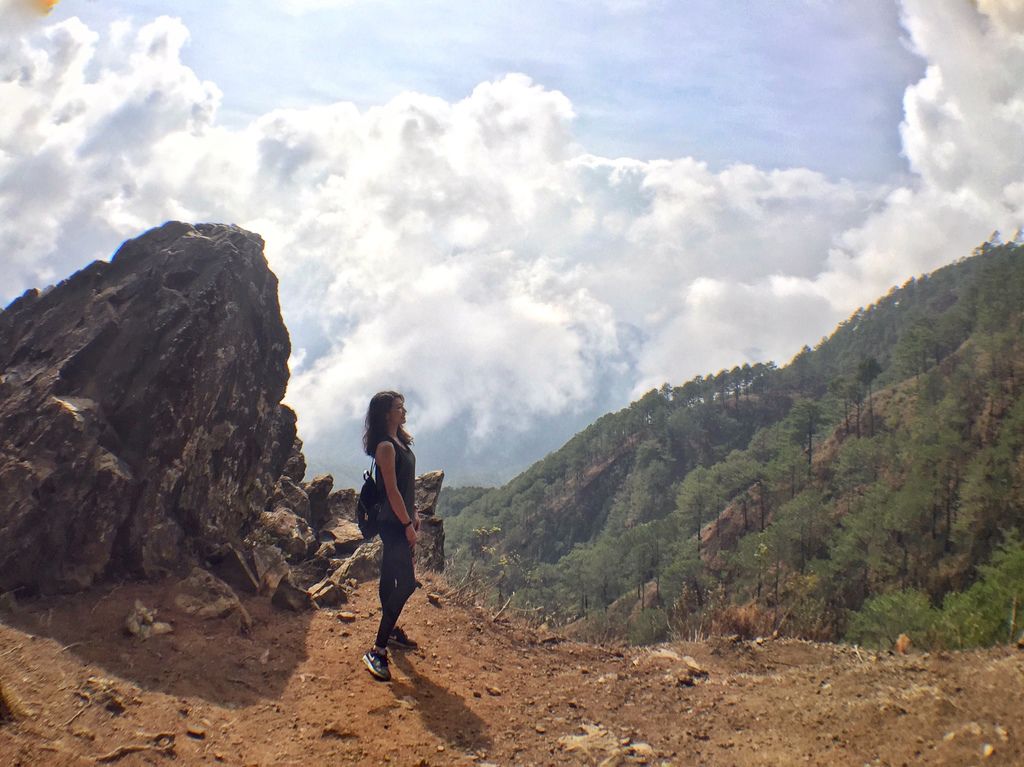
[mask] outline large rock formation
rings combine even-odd
[[[29,291],[0,313],[0,590],[76,590],[111,571],[153,575],[176,569],[216,544],[235,542],[265,507],[295,443],[295,415],[280,404],[288,378],[289,337],[280,317],[276,280],[264,259],[260,237],[235,227],[171,222],[124,244],[109,263],[97,261],[47,292]]]
[[[445,563],[444,544],[445,538],[443,524],[443,520],[436,516],[436,508],[444,477],[444,471],[436,470],[424,474],[416,479],[415,502],[421,516],[421,526],[416,551],[416,563],[418,568],[439,572],[443,572]]]

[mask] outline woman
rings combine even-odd
[[[377,466],[377,484],[384,487],[385,497],[380,513],[380,534],[383,546],[379,591],[382,613],[375,644],[363,657],[363,661],[374,678],[390,682],[387,649],[389,641],[410,649],[417,647],[396,624],[403,608],[416,586],[413,562],[413,554],[419,528],[419,517],[414,504],[415,486],[415,457],[410,446],[413,440],[404,427],[406,412],[403,395],[393,391],[384,391],[373,395],[366,416],[363,443],[365,452],[374,458]]]

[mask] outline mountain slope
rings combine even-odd
[[[448,522],[449,539],[459,549],[456,565],[488,574],[500,600],[515,592],[517,604],[539,607],[554,620],[569,620],[601,611],[616,598],[653,580],[663,608],[629,632],[638,641],[728,622],[740,605],[762,625],[805,636],[837,639],[853,629],[862,641],[888,641],[885,620],[858,627],[856,614],[875,598],[901,593],[890,613],[917,604],[915,630],[937,644],[960,646],[994,641],[995,627],[941,626],[943,600],[985,580],[984,563],[998,551],[1011,572],[1020,547],[1011,533],[1024,529],[1024,485],[1022,377],[1024,373],[1024,247],[985,245],[968,258],[908,283],[854,315],[814,349],[805,348],[786,366],[743,366],[651,392],[622,411],[604,417],[504,487],[479,496]],[[995,610],[992,602],[1014,597],[1001,586],[986,597],[977,592],[953,610]]]

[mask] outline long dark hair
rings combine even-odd
[[[387,416],[395,400],[405,400],[404,395],[394,391],[381,391],[374,395],[371,399],[364,422],[363,443],[364,450],[368,456],[375,456],[377,445],[388,437]],[[399,424],[397,435],[402,444],[407,447],[412,444],[414,438]]]

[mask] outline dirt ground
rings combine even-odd
[[[652,648],[584,645],[501,620],[495,622],[488,611],[447,597],[432,605],[426,592],[445,593],[448,585],[432,579],[411,600],[402,624],[421,644],[421,650],[392,653],[393,683],[372,680],[359,660],[376,631],[376,586],[364,584],[342,608],[301,614],[280,612],[258,597],[244,600],[255,622],[247,636],[226,620],[201,621],[175,610],[168,584],[122,584],[67,597],[32,600],[0,619],[0,765],[380,765],[791,765],[1024,765],[1024,652],[1009,648],[963,653],[880,655],[848,647],[792,641],[673,643]],[[122,624],[137,599],[174,625],[174,633],[142,640],[125,635]]]

